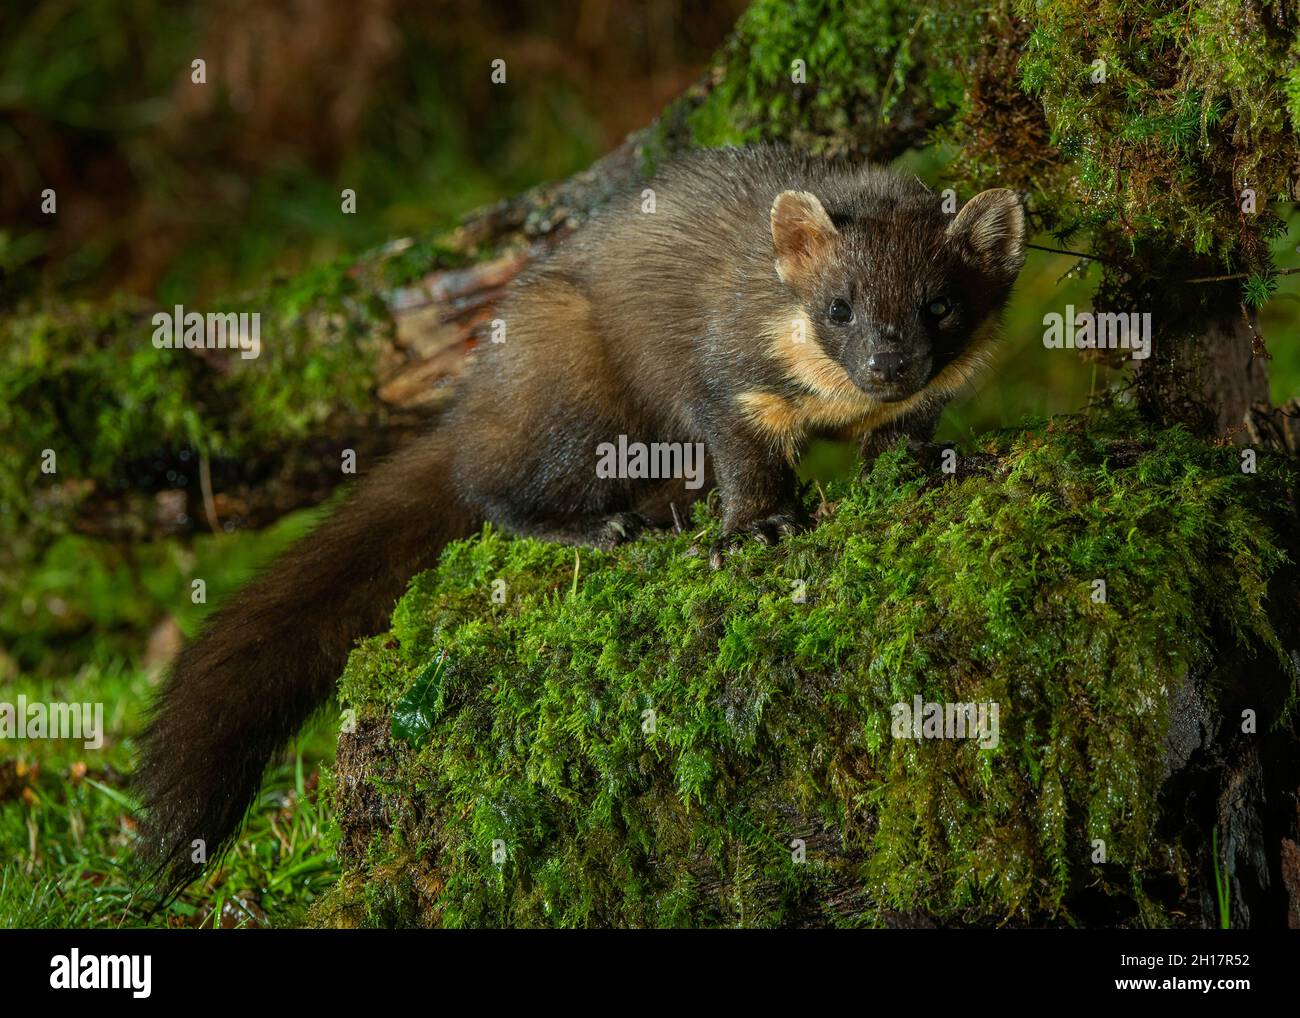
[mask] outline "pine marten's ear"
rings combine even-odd
[[[797,289],[802,289],[816,276],[838,233],[819,199],[810,192],[786,190],[780,193],[773,202],[770,215],[772,237],[778,275],[783,281]]]
[[[973,197],[958,213],[948,228],[948,235],[962,243],[974,265],[995,276],[1005,278],[1008,283],[1018,274],[1025,260],[1025,220],[1022,205],[1016,193],[1008,189],[988,189]]]

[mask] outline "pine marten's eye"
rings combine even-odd
[[[828,310],[828,316],[833,323],[840,325],[848,324],[853,319],[853,310],[847,301],[837,298],[832,301]]]
[[[942,319],[950,313],[951,307],[949,301],[943,298],[938,298],[929,302],[927,306],[927,312],[936,319]]]

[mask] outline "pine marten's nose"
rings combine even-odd
[[[887,383],[894,382],[901,373],[903,362],[902,356],[897,353],[883,351],[872,354],[869,358],[867,364],[868,371],[874,379]]]

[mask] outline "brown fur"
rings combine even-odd
[[[136,780],[143,802],[143,853],[163,891],[175,891],[200,870],[189,858],[196,839],[213,855],[235,832],[272,754],[329,695],[355,639],[380,630],[411,574],[434,563],[442,546],[490,521],[518,534],[603,547],[629,539],[645,526],[663,526],[716,483],[722,497],[724,540],[709,556],[717,567],[727,544],[746,537],[770,541],[805,523],[791,465],[812,435],[852,432],[870,455],[895,434],[928,440],[946,397],[970,376],[1023,259],[1024,218],[1011,192],[984,192],[953,218],[942,212],[939,198],[917,183],[882,170],[838,166],[769,148],[701,152],[666,167],[653,181],[657,211],[643,213],[640,189],[618,197],[550,259],[516,282],[502,308],[505,343],[484,343],[451,408],[431,437],[376,470],[329,520],[218,611],[180,658],[156,704]],[[595,469],[597,445],[622,436],[633,442],[703,443],[707,451],[706,484],[693,491],[680,479],[601,479]],[[851,321],[834,320],[836,299],[851,307]]]

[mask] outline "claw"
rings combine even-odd
[[[716,570],[722,567],[725,554],[736,548],[747,538],[769,547],[779,543],[781,537],[787,537],[798,533],[807,528],[807,522],[791,513],[783,512],[741,526],[723,534],[722,538],[710,547],[709,554],[709,561],[712,568]]]

